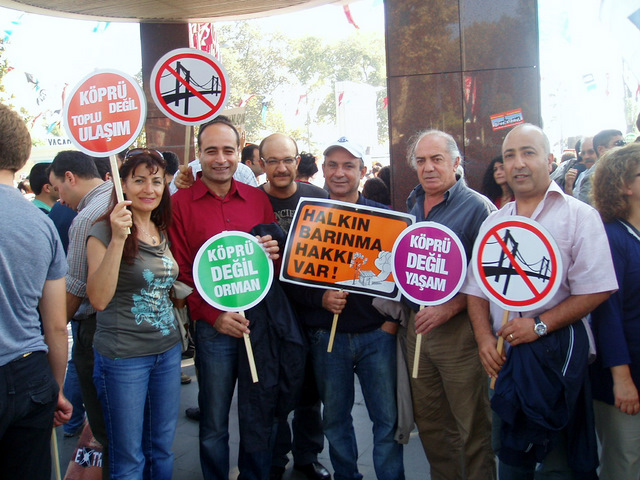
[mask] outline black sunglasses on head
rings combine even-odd
[[[144,155],[142,154],[148,155],[157,160],[164,162],[164,158],[160,152],[154,149],[142,148],[133,148],[135,149],[128,150],[125,155],[123,163],[129,159],[139,155]]]

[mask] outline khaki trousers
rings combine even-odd
[[[469,317],[464,311],[422,337],[418,378],[411,380],[414,415],[423,447],[431,468],[431,479],[436,480],[490,480],[496,478],[495,456],[491,447],[491,417],[488,393],[488,378],[481,364]],[[407,336],[407,357],[410,376],[412,368],[416,342],[415,323],[415,314],[411,314]]]

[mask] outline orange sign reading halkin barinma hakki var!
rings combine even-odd
[[[320,288],[331,287],[348,291],[389,298],[399,298],[399,293],[392,276],[392,251],[395,240],[404,229],[416,220],[413,216],[380,208],[323,199],[301,198],[289,233],[284,254],[280,280]]]

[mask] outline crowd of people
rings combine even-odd
[[[462,156],[454,137],[440,130],[421,131],[409,141],[407,160],[416,173],[417,185],[407,200],[407,210],[420,222],[437,222],[458,235],[469,262],[479,233],[486,223],[519,214],[540,223],[554,237],[561,254],[560,287],[543,307],[504,316],[502,307],[484,293],[470,268],[462,290],[444,304],[422,308],[406,299],[396,303],[357,293],[274,282],[266,298],[243,314],[218,310],[194,291],[186,298],[194,341],[198,399],[200,463],[204,479],[229,479],[229,415],[234,390],[238,391],[240,443],[238,457],[239,480],[281,480],[292,452],[293,468],[312,480],[329,480],[331,472],[317,460],[326,439],[335,480],[361,479],[352,416],[357,374],[372,425],[374,471],[379,480],[404,479],[403,448],[415,423],[433,479],[632,479],[640,476],[640,291],[640,143],[625,145],[620,131],[606,130],[578,143],[575,156],[555,167],[548,138],[540,127],[524,123],[506,133],[500,154],[489,163],[480,194],[469,187],[461,173]],[[83,408],[94,436],[103,446],[103,479],[170,479],[173,471],[172,448],[179,412],[182,331],[174,313],[174,281],[195,287],[193,264],[199,248],[211,237],[228,229],[257,235],[266,253],[277,262],[301,196],[390,209],[390,168],[382,168],[359,189],[367,173],[362,146],[344,136],[324,149],[322,162],[301,151],[292,137],[274,132],[258,144],[245,146],[236,127],[222,115],[200,126],[197,137],[198,159],[178,168],[176,158],[149,148],[135,148],[122,155],[119,173],[125,200],[118,202],[110,172],[99,172],[99,161],[75,151],[61,151],[48,166],[35,165],[29,180],[36,198],[29,203],[14,186],[14,176],[29,157],[31,138],[15,112],[0,104],[0,191],[5,207],[0,212],[6,232],[0,238],[0,318],[0,478],[50,479],[49,440],[52,426],[74,421],[70,435],[83,423]],[[253,384],[242,339],[246,333],[253,337],[263,381]],[[69,382],[78,382],[82,399],[69,401],[62,392]],[[67,364],[67,321],[74,326],[73,363]],[[406,360],[417,354],[420,360],[417,377],[408,375]],[[325,189],[307,183],[321,168]],[[332,317],[342,318],[331,341]],[[498,379],[492,392],[488,379]]]

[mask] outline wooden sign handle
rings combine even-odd
[[[110,157],[111,176],[114,186],[118,203],[124,201],[124,197],[123,193],[121,180],[119,172],[119,168],[116,155],[111,155]],[[131,232],[130,228],[127,228],[127,234],[130,234]]]
[[[497,342],[497,351],[499,355],[502,355],[504,348],[504,338],[500,335]],[[505,309],[501,325],[503,328],[507,324],[509,315],[509,311]],[[490,384],[490,389],[495,389],[495,385],[496,383],[497,377],[492,377]]]
[[[189,162],[190,151],[191,137],[192,128],[191,124],[186,126],[185,139],[185,146],[183,162],[185,166],[188,166]]]
[[[334,314],[332,324],[329,341],[327,349],[327,352],[330,353],[332,352],[333,345],[335,337],[337,326],[339,314]],[[340,290],[341,293],[344,290]]]
[[[412,374],[412,378],[418,378],[419,362],[420,353],[423,334],[417,334],[416,337],[415,349],[414,354]],[[420,305],[420,310],[424,309],[424,305]]]
[[[258,383],[258,377],[252,348],[249,336],[249,334],[244,333],[243,336],[245,347],[247,354],[251,374],[253,383]],[[239,312],[243,317],[245,316],[244,311]]]

